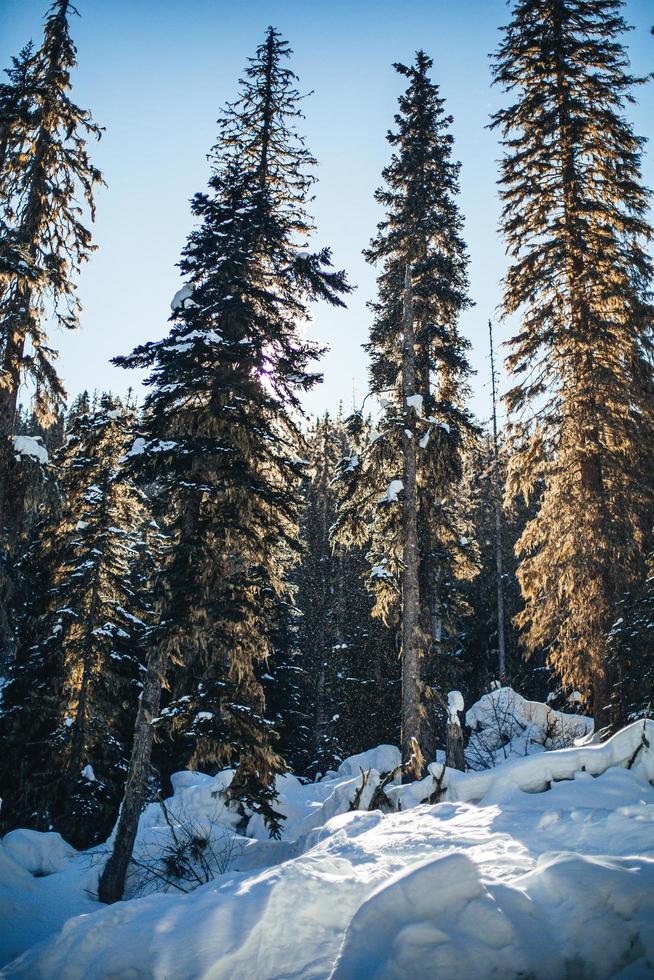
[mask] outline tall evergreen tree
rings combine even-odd
[[[44,830],[54,828],[79,847],[105,838],[115,819],[130,745],[139,691],[147,596],[143,578],[147,571],[148,539],[153,536],[143,496],[126,477],[119,463],[135,420],[117,400],[105,395],[94,409],[85,395],[74,406],[65,445],[53,461],[60,474],[61,503],[58,514],[47,514],[23,562],[17,662],[3,696],[1,779],[3,787],[3,826],[31,826]]]
[[[152,744],[151,718],[159,713],[162,676],[172,664],[173,704],[167,706],[169,716],[183,717],[190,742],[188,761],[205,766],[237,765],[231,796],[264,814],[273,833],[278,831],[278,817],[273,808],[274,776],[285,767],[273,745],[257,671],[271,649],[279,598],[286,594],[290,558],[297,550],[297,520],[304,463],[298,421],[302,395],[320,379],[310,367],[321,351],[301,335],[300,325],[309,318],[308,301],[318,299],[342,306],[341,295],[349,290],[344,273],[330,271],[330,250],[306,251],[313,228],[306,211],[314,161],[295,129],[300,114],[295,74],[285,65],[291,50],[272,27],[246,70],[239,99],[224,110],[213,155],[209,192],[196,195],[191,208],[200,225],[190,236],[180,265],[187,282],[175,301],[170,334],[162,341],[141,347],[119,364],[151,368],[142,437],[131,453],[143,470],[157,480],[173,554],[162,576],[158,612],[161,624],[153,649],[137,724],[135,746],[114,851],[101,880],[100,897],[108,902],[120,897],[136,831]]]
[[[75,10],[68,0],[55,0],[46,16],[43,41],[38,50],[29,45],[14,60],[6,82],[0,88],[0,529],[2,566],[0,580],[0,644],[6,644],[9,638],[6,609],[11,600],[15,540],[21,533],[20,493],[14,493],[15,464],[12,443],[20,385],[27,379],[34,385],[37,409],[43,418],[64,401],[63,387],[55,366],[56,351],[50,346],[46,331],[46,312],[60,328],[71,329],[78,325],[79,305],[75,292],[76,275],[92,249],[90,232],[83,222],[84,206],[94,218],[94,190],[101,181],[101,174],[89,161],[85,139],[100,136],[100,130],[88,113],[70,100],[70,74],[76,63],[76,50],[69,32],[69,17]]]
[[[367,348],[371,358],[371,390],[383,403],[382,421],[369,444],[359,454],[356,465],[348,463],[341,469],[345,490],[337,534],[345,542],[359,539],[362,512],[374,512],[371,554],[378,612],[390,621],[399,609],[403,630],[403,762],[419,770],[416,740],[430,753],[433,749],[430,692],[447,682],[447,650],[456,649],[457,619],[463,605],[459,581],[472,573],[472,558],[457,504],[457,486],[461,480],[464,443],[474,428],[465,406],[468,346],[458,332],[458,317],[467,304],[466,250],[460,234],[462,222],[456,203],[459,165],[451,160],[452,139],[442,97],[428,75],[433,63],[424,52],[417,52],[414,66],[395,65],[397,71],[409,80],[406,92],[400,98],[395,130],[387,136],[395,154],[383,173],[385,185],[375,195],[387,212],[366,255],[369,261],[383,265],[378,281],[379,298],[372,306],[375,318]]]
[[[651,261],[645,249],[653,234],[646,217],[650,198],[641,180],[641,141],[624,115],[635,83],[621,39],[626,29],[619,0],[517,0],[495,61],[495,80],[516,97],[514,102],[493,117],[506,149],[499,180],[504,201],[503,223],[512,262],[505,284],[505,314],[522,313],[522,326],[513,340],[508,365],[517,382],[506,398],[518,444],[511,463],[510,490],[529,496],[542,480],[539,514],[527,525],[517,548],[522,559],[519,574],[526,607],[519,617],[529,649],[545,648],[563,683],[592,694],[597,728],[619,721],[619,705],[610,709],[613,681],[607,659],[606,634],[614,617],[615,601],[641,576],[652,522],[652,472],[650,447],[653,436]]]

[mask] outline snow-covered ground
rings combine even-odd
[[[405,787],[389,786],[387,812],[368,811],[383,775],[397,764],[398,750],[386,745],[348,761],[317,784],[302,784],[290,775],[280,781],[280,805],[287,817],[282,841],[264,840],[256,818],[245,829],[221,797],[232,775],[179,774],[165,812],[155,803],[143,813],[135,855],[141,866],[130,879],[130,900],[105,908],[92,897],[105,849],[76,853],[55,836],[18,831],[5,837],[0,848],[0,948],[5,964],[3,978],[198,978],[256,980],[267,978],[555,978],[654,977],[654,722],[638,722],[602,745],[586,745],[515,759],[485,772],[458,773],[433,763],[427,780]],[[199,873],[212,855],[214,879],[191,890],[185,877],[160,892],[161,859],[189,829],[204,841]],[[437,793],[441,803],[417,803]],[[362,788],[362,771],[371,774]]]

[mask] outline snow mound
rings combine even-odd
[[[583,965],[583,972],[573,975],[610,978],[626,966],[638,962],[643,977],[654,965],[654,860],[599,859],[557,854],[540,861],[536,869],[509,885],[484,885],[479,868],[466,854],[454,854],[434,859],[400,873],[381,886],[361,907],[350,924],[333,976],[334,980],[357,980],[363,976],[382,980],[423,975],[428,962],[430,975],[445,980],[465,978],[549,978],[570,976],[572,964]]]
[[[6,834],[0,842],[0,846],[3,852],[20,867],[36,877],[44,877],[63,870],[72,857],[78,852],[57,833],[51,832],[43,833],[28,829],[17,829]]]
[[[285,819],[282,828],[282,840],[299,841],[312,831],[323,826],[334,817],[348,812],[353,809],[366,810],[370,807],[375,792],[380,782],[380,773],[374,769],[368,769],[363,778],[359,770],[357,775],[329,779],[313,784],[302,784],[289,774],[279,778],[276,783],[279,795],[275,803],[276,810],[284,815]],[[267,834],[263,818],[255,814],[250,819],[246,832],[248,837],[265,838]]]
[[[212,776],[186,771],[174,775],[172,798],[146,808],[140,823],[126,901],[106,908],[93,899],[107,847],[76,853],[56,835],[16,830],[0,844],[0,962],[9,963],[2,976],[75,980],[123,977],[235,980],[278,980],[283,977],[397,977],[435,975],[442,977],[644,977],[654,973],[654,722],[640,720],[606,741],[509,760],[495,769],[462,773],[433,762],[424,781],[384,788],[392,813],[378,811],[380,778],[399,762],[399,749],[385,745],[346,760],[338,771],[315,783],[303,783],[290,773],[278,778],[278,807],[285,815],[282,841],[270,841],[262,821],[227,800],[232,770]],[[189,831],[205,841],[204,862],[193,866],[189,878],[172,881],[165,860]],[[145,866],[169,876],[168,883],[154,876],[146,889],[138,879]],[[207,869],[206,855],[215,854],[215,862]]]
[[[371,769],[377,770],[380,774],[388,774],[401,764],[401,754],[399,748],[392,745],[383,744],[372,749],[347,758],[340,765],[336,774],[340,777],[360,776],[361,769],[365,772]]]
[[[232,870],[189,894],[151,895],[71,918],[57,934],[5,968],[6,978],[86,980],[121,977],[233,980],[279,980],[283,978],[399,978],[408,977],[470,978],[647,977],[654,969],[654,789],[648,784],[644,767],[632,766],[558,783],[548,792],[530,795],[515,788],[501,803],[477,806],[452,801],[391,814],[355,811],[339,814],[307,836],[304,851],[274,867],[247,873]]]
[[[574,744],[576,740],[589,737],[593,730],[593,719],[583,715],[560,712],[541,702],[528,701],[510,687],[499,687],[486,694],[466,712],[466,723],[473,731],[466,752],[466,759],[470,768],[479,770],[502,764],[508,759],[564,748]]]
[[[49,459],[47,450],[43,444],[41,437],[22,436],[12,436],[14,452],[17,459],[28,458],[32,459],[41,464],[46,465]]]
[[[602,744],[591,744],[547,752],[523,758],[509,759],[496,769],[480,771],[461,772],[438,763],[428,764],[428,777],[409,784],[387,788],[386,795],[396,809],[404,810],[437,797],[433,802],[446,800],[485,803],[500,801],[517,790],[526,793],[543,793],[560,781],[573,780],[583,774],[598,776],[613,767],[628,768],[641,774],[646,782],[654,780],[654,722],[648,720],[633,723]]]

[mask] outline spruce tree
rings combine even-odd
[[[367,446],[341,470],[344,491],[337,532],[343,542],[360,540],[361,515],[373,513],[371,557],[378,612],[390,623],[399,611],[403,638],[402,751],[406,774],[420,771],[420,743],[427,752],[433,752],[431,693],[448,683],[445,652],[457,648],[457,620],[463,604],[459,581],[473,572],[472,558],[457,504],[457,486],[461,480],[463,449],[474,428],[464,404],[467,391],[467,345],[458,332],[458,317],[468,304],[465,247],[460,235],[462,222],[456,203],[459,167],[451,158],[450,120],[438,89],[428,76],[433,63],[424,52],[417,52],[414,66],[395,65],[397,71],[409,80],[406,92],[400,98],[395,130],[387,136],[395,152],[383,173],[384,185],[375,196],[387,213],[365,257],[382,265],[368,351],[371,358],[371,392],[379,398],[383,407],[380,425]]]
[[[298,423],[302,395],[320,379],[312,366],[321,350],[301,335],[300,327],[309,317],[308,301],[319,299],[342,306],[341,295],[349,290],[344,274],[330,270],[330,250],[307,251],[313,224],[306,211],[314,161],[295,128],[300,114],[295,74],[285,65],[291,49],[272,27],[245,72],[238,101],[228,105],[220,120],[208,193],[197,194],[191,207],[199,226],[189,237],[180,265],[187,283],[176,297],[169,336],[118,361],[128,367],[151,367],[142,434],[131,453],[136,465],[156,480],[171,541],[171,559],[162,573],[158,605],[159,628],[152,651],[137,724],[135,746],[114,851],[101,880],[100,898],[108,902],[120,898],[144,793],[153,735],[150,720],[159,713],[162,678],[168,671],[174,700],[166,706],[167,717],[181,721],[188,744],[187,763],[208,768],[236,765],[231,798],[264,815],[272,832],[277,834],[280,820],[274,809],[274,776],[285,769],[266,718],[258,669],[272,648],[278,600],[286,594],[289,566],[296,549],[299,490],[305,467]]]
[[[21,566],[17,659],[3,697],[1,780],[3,787],[2,823],[5,827],[30,826],[43,830],[56,829],[77,846],[87,846],[105,838],[115,819],[130,747],[140,683],[143,638],[146,630],[147,592],[144,581],[154,537],[143,496],[125,476],[120,464],[134,416],[117,400],[105,394],[94,408],[85,394],[73,405],[66,444],[54,458],[62,501],[56,511],[45,515]]]
[[[591,696],[597,728],[620,721],[620,706],[613,703],[613,679],[607,658],[606,634],[613,620],[616,600],[642,575],[652,521],[652,472],[650,447],[653,435],[651,261],[645,248],[653,233],[646,219],[650,199],[641,179],[642,139],[635,135],[625,115],[635,83],[622,42],[626,27],[618,0],[517,0],[496,57],[494,77],[516,100],[494,116],[493,125],[500,130],[506,152],[499,183],[504,202],[503,223],[512,263],[505,282],[504,313],[523,317],[507,363],[516,381],[506,400],[518,442],[510,463],[509,490],[529,496],[543,482],[538,514],[527,526],[519,542],[520,582],[526,606],[518,618],[528,649],[546,648],[564,684]]]
[[[51,417],[52,409],[62,405],[65,393],[55,365],[57,353],[50,345],[46,330],[46,319],[67,330],[76,327],[80,308],[75,293],[75,277],[92,249],[90,233],[83,222],[84,206],[94,218],[94,188],[102,181],[99,171],[91,164],[85,146],[86,137],[99,137],[101,132],[88,113],[70,100],[70,73],[76,62],[76,51],[69,32],[69,16],[74,9],[68,0],[55,0],[46,17],[43,42],[37,50],[29,43],[14,60],[0,91],[0,562],[0,646],[8,660],[13,646],[9,618],[20,540],[25,534],[22,509],[21,473],[16,471],[12,442],[20,386],[26,379],[34,386],[36,407],[42,422]]]
[[[64,391],[55,366],[56,353],[49,345],[45,327],[46,309],[58,326],[71,330],[78,325],[79,304],[75,294],[75,276],[93,248],[90,233],[82,221],[82,205],[94,216],[94,191],[102,176],[90,162],[86,149],[86,138],[101,136],[89,113],[70,101],[70,74],[76,63],[76,50],[69,31],[69,16],[75,11],[68,0],[55,0],[46,16],[43,41],[39,48],[25,47],[8,72],[9,81],[0,88],[0,260],[2,271],[0,286],[0,529],[12,518],[9,509],[13,459],[9,440],[13,432],[20,384],[28,377],[35,386],[39,408],[43,415],[64,401]]]

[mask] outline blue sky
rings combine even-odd
[[[375,273],[360,257],[381,217],[372,196],[390,152],[385,139],[403,83],[391,63],[410,60],[420,46],[434,58],[434,76],[454,118],[455,154],[462,163],[460,204],[466,220],[466,239],[469,246],[471,295],[477,304],[462,319],[462,330],[472,343],[472,407],[482,419],[489,414],[487,321],[499,302],[506,255],[498,227],[499,208],[495,185],[498,148],[495,135],[484,128],[503,95],[490,87],[489,54],[498,44],[497,28],[509,18],[505,0],[270,0],[76,0],[81,16],[71,24],[80,62],[73,79],[75,101],[91,110],[107,133],[91,151],[109,186],[99,192],[94,239],[99,248],[83,271],[79,292],[84,308],[81,331],[51,338],[61,351],[60,368],[70,393],[94,387],[123,391],[139,382],[139,374],[111,367],[109,358],[166,332],[170,300],[180,283],[176,262],[191,225],[188,198],[205,186],[208,175],[207,153],[215,138],[219,106],[236,95],[238,76],[270,23],[290,41],[302,91],[315,91],[305,102],[304,134],[320,163],[314,211],[317,225],[316,243],[331,245],[337,265],[346,268],[357,289],[345,311],[316,307],[311,333],[332,349],[322,362],[326,382],[306,399],[308,411],[335,410],[341,399],[349,411],[353,397],[360,403],[366,391],[365,341],[370,320],[365,302],[374,296]],[[1,0],[0,5],[0,61],[4,67],[30,36],[39,42],[44,0]],[[654,69],[654,39],[648,34],[654,20],[651,0],[629,0],[624,13],[636,30],[627,36],[634,72],[645,73]],[[630,113],[638,133],[654,139],[652,82],[638,93],[639,103]],[[645,181],[654,186],[654,147],[645,160]],[[506,338],[506,329],[498,326],[498,341]]]

